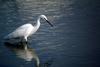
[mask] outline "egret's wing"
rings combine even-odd
[[[29,27],[33,25],[30,24],[25,24],[19,27],[14,31],[6,36],[5,39],[9,39],[14,38],[23,37]]]

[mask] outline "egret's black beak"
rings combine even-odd
[[[46,22],[52,27],[53,27],[53,23],[52,25],[47,19]]]

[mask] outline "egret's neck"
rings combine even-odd
[[[38,29],[40,26],[40,16],[37,20],[37,22],[35,26],[34,25],[35,29]]]
[[[37,20],[37,25],[40,25],[40,16]]]

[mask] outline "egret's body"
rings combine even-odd
[[[36,32],[40,26],[40,20],[41,18],[46,20],[52,27],[53,25],[49,22],[48,21],[45,15],[40,15],[37,20],[37,23],[34,25],[33,25],[30,23],[25,24],[19,27],[14,31],[6,36],[5,39],[10,39],[17,38],[21,38],[23,41],[23,38],[26,42],[27,40],[27,38]]]

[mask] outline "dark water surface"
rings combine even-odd
[[[100,58],[99,60],[100,54],[100,48],[98,40],[99,39],[98,35],[100,34],[99,29],[99,21],[100,11],[99,0],[0,0],[0,42],[0,67],[34,67],[34,63],[32,62],[27,62],[17,57],[8,49],[4,46],[3,41],[3,37],[17,28],[17,27],[26,23],[37,23],[32,21],[36,21],[38,16],[42,14],[45,14],[48,18],[54,25],[54,26],[52,29],[50,26],[43,22],[41,22],[41,26],[39,30],[32,36],[30,40],[31,42],[31,48],[34,48],[39,57],[41,61],[41,63],[44,63],[50,59],[54,60],[50,67],[100,67]]]

